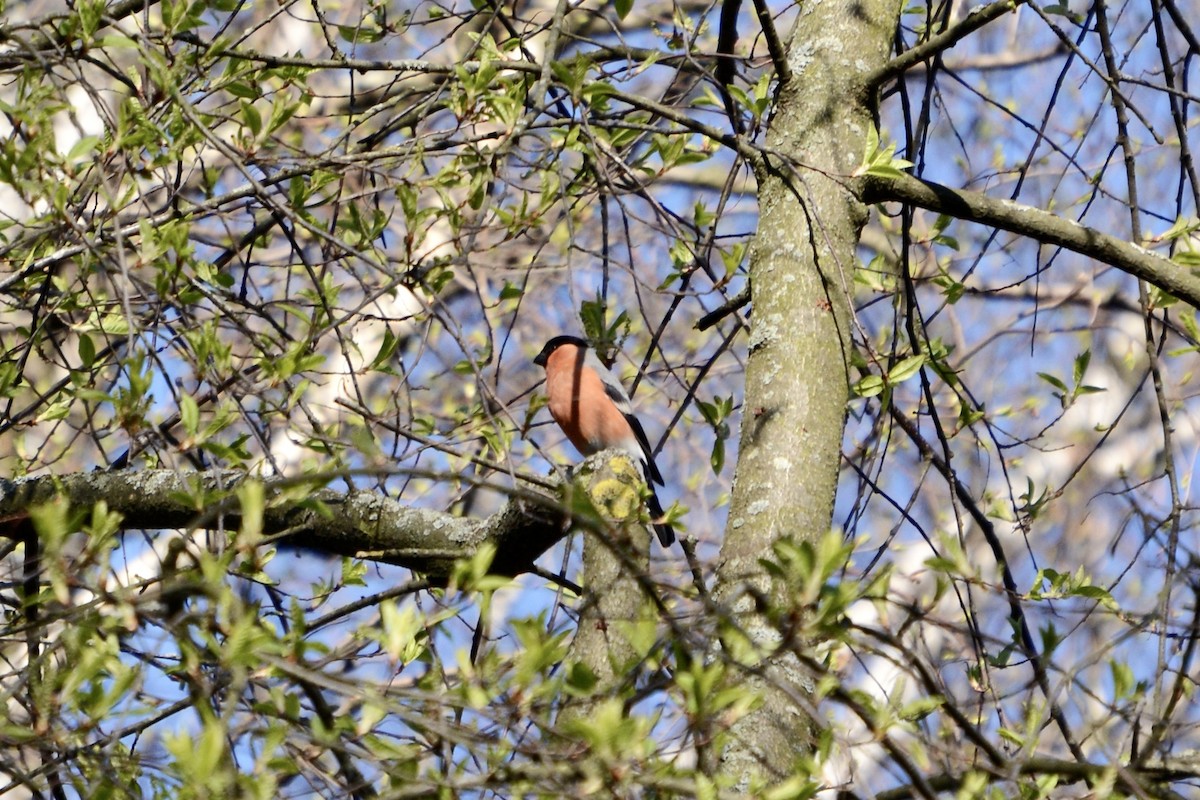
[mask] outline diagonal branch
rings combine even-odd
[[[984,224],[1034,239],[1045,244],[1056,245],[1112,266],[1148,283],[1200,309],[1200,278],[1189,269],[1136,245],[1045,211],[1010,201],[993,198],[978,192],[958,190],[903,174],[898,177],[866,176],[859,185],[859,196],[865,203],[903,202],[960,219]]]
[[[768,46],[769,53],[776,70],[776,75],[780,85],[790,83],[793,77],[791,66],[787,58],[786,44],[782,39],[774,25],[771,11],[765,0],[754,0],[755,11],[760,23],[761,29]]]
[[[909,69],[952,48],[960,41],[989,23],[1013,11],[1027,0],[998,0],[987,5],[972,8],[960,22],[940,33],[900,54],[868,76],[866,86],[879,87],[888,80],[898,77]]]

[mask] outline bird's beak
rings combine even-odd
[[[544,368],[546,365],[548,355],[544,349],[533,360],[534,364]]]

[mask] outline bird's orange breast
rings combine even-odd
[[[633,433],[624,416],[611,401],[599,376],[585,364],[585,352],[576,347],[562,346],[549,355],[546,366],[547,377],[546,388],[550,413],[576,448],[585,456],[609,447],[626,447]]]

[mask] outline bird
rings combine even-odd
[[[654,520],[661,520],[665,513],[653,486],[665,484],[655,461],[644,428],[633,412],[631,402],[620,382],[603,364],[585,340],[577,336],[561,335],[550,339],[533,361],[545,369],[548,404],[551,415],[575,448],[585,456],[610,448],[622,449],[641,465],[649,492],[647,506]],[[675,531],[669,523],[656,521],[651,523],[662,545],[667,548],[676,540]]]

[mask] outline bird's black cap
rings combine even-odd
[[[533,363],[539,366],[545,367],[548,358],[558,347],[568,344],[574,345],[585,349],[589,347],[587,341],[577,336],[565,335],[561,335],[552,338],[546,343],[538,355],[533,359]]]

